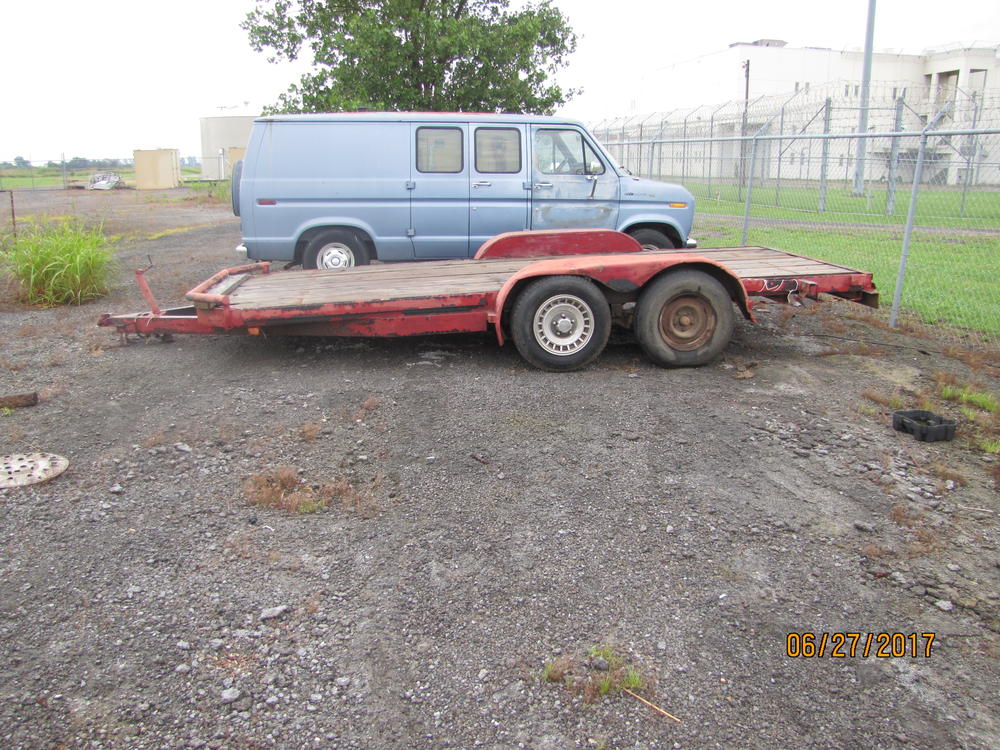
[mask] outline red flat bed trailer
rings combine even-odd
[[[135,273],[152,310],[128,315],[102,314],[98,325],[114,327],[122,334],[223,333],[341,336],[399,336],[495,330],[500,345],[509,334],[521,354],[535,366],[549,370],[571,370],[587,365],[603,351],[612,322],[634,330],[641,346],[655,363],[665,366],[695,366],[714,359],[731,338],[734,303],[747,319],[753,320],[751,296],[786,301],[827,293],[876,307],[878,299],[871,274],[766,247],[708,248],[695,251],[645,251],[630,236],[607,230],[558,230],[501,234],[484,245],[473,260],[428,261],[362,266],[339,271],[315,270],[272,271],[266,262],[222,270],[186,294],[192,306],[160,310],[140,270]]]

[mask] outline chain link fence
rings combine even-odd
[[[1000,350],[1000,92],[965,92],[953,87],[916,91],[898,87],[874,88],[869,109],[869,132],[857,134],[859,107],[853,85],[830,85],[789,95],[601,122],[592,130],[621,164],[637,175],[682,183],[697,197],[694,235],[702,246],[765,245],[871,271],[895,326],[898,317],[933,326],[938,335],[975,347]]]

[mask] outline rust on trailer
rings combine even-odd
[[[618,231],[602,229],[556,229],[558,230],[508,232],[496,236],[487,241],[474,256],[474,261],[489,258],[529,258],[534,257],[641,252],[642,248],[634,238]]]
[[[561,275],[574,275],[589,278],[615,291],[636,292],[654,277],[680,266],[712,269],[721,280],[731,282],[725,284],[733,300],[747,319],[753,320],[752,306],[739,278],[722,264],[695,254],[673,251],[644,251],[631,255],[568,256],[538,260],[514,273],[499,290],[490,321],[494,325],[499,345],[504,343],[502,314],[508,297],[522,283],[533,278]]]
[[[152,263],[145,268],[135,269],[134,273],[137,283],[140,288],[141,292],[149,305],[152,313],[157,316],[161,315],[162,311],[157,302],[150,288],[148,283],[145,279],[145,273],[152,267]]]
[[[504,310],[522,284],[544,276],[572,275],[591,279],[619,300],[636,299],[644,285],[660,275],[678,268],[699,269],[721,280],[746,318],[753,319],[751,294],[786,301],[828,293],[868,304],[878,304],[871,274],[766,247],[701,248],[696,251],[641,250],[631,237],[607,230],[558,230],[510,233],[494,238],[472,259],[369,265],[341,271],[303,270],[272,272],[269,263],[253,263],[219,271],[186,294],[192,306],[161,310],[140,273],[136,277],[152,310],[128,315],[102,315],[98,324],[116,328],[121,334],[210,333],[273,333],[344,336],[403,336],[421,334],[495,330],[499,343],[503,343]]]

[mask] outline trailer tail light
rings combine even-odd
[[[274,199],[258,199],[257,204],[261,206],[271,206],[276,205],[277,201]]]

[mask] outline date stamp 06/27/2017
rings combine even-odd
[[[867,658],[871,656],[878,658],[930,658],[936,634],[932,632],[917,633],[889,632],[874,633],[850,632],[789,632],[786,637],[786,656],[790,658]]]

